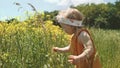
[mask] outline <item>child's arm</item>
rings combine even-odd
[[[92,41],[88,33],[84,31],[79,35],[78,41],[79,39],[79,42],[83,43],[85,49],[83,53],[80,55],[86,56],[88,59],[93,53],[94,49]]]
[[[81,54],[77,56],[71,55],[67,58],[71,59],[67,61],[71,62],[69,63],[76,64],[81,61],[87,58],[89,58],[89,56],[91,56],[94,50],[93,47],[92,39],[91,41],[89,34],[88,36],[87,32],[83,31],[79,36],[78,38],[79,42],[83,43],[85,48],[85,49],[82,54]]]
[[[69,52],[70,46],[70,45],[67,46],[63,48],[55,47],[53,47],[53,51],[58,52]]]

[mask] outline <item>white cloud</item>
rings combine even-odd
[[[103,3],[107,3],[103,0],[72,0],[73,5],[76,6],[80,4],[84,4],[93,3],[98,4]]]
[[[69,0],[62,0],[57,4],[61,6],[64,5],[69,5]]]
[[[59,3],[59,0],[45,0],[46,2],[53,3]]]
[[[44,0],[47,2],[57,4],[59,6],[68,6],[72,5],[76,6],[80,4],[95,3],[95,4],[104,3],[106,2],[103,0]]]

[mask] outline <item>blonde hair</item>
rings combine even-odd
[[[70,9],[60,11],[59,14],[60,15],[61,15],[66,18],[71,19],[77,20],[80,21],[84,19],[82,18],[84,18],[82,13],[76,9],[72,8],[68,8]]]

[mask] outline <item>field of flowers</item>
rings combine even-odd
[[[45,24],[40,24],[37,26],[31,24],[27,22],[17,23],[8,23],[10,24],[0,22],[0,68],[67,68],[73,68],[74,66],[67,62],[67,57],[69,54],[69,53],[67,54],[55,53],[51,50],[53,46],[57,46],[62,47],[66,46],[69,44],[70,38],[72,36],[69,36],[65,33],[64,33],[60,27],[52,25],[52,22],[50,21],[45,21]],[[91,28],[88,29],[90,30],[95,43],[96,47],[99,53],[101,61],[103,68],[120,68],[120,30],[106,30]]]

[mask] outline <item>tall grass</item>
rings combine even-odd
[[[0,26],[1,24],[0,30],[1,28],[0,35],[0,41],[1,39],[0,46],[0,64],[1,68],[39,68],[54,68],[65,67],[69,65],[66,61],[63,61],[66,59],[65,55],[53,53],[51,49],[52,49],[53,46],[61,46],[67,45],[68,36],[63,32],[61,30],[58,26],[53,26],[51,22],[50,21],[44,26],[46,27],[45,29],[40,26],[39,27],[35,27],[26,23],[26,22],[21,23],[17,24],[12,24],[1,23]]]
[[[92,33],[92,37],[93,36],[96,47],[99,53],[100,59],[101,59],[101,63],[103,67],[104,68],[120,68],[120,56],[119,58],[120,54],[120,30],[110,30],[96,29],[90,29]]]
[[[70,54],[66,54],[56,53],[52,52],[51,50],[53,46],[63,47],[68,45],[70,40],[70,36],[67,35],[57,26],[52,25],[51,21],[47,21],[45,25],[45,28],[42,28],[42,26],[38,26],[36,27],[32,25],[27,22],[17,23],[19,24],[12,23],[8,24],[4,23],[0,23],[0,68],[67,68],[73,68],[74,66],[67,62],[67,56]],[[120,49],[120,30],[108,30],[96,29],[92,28],[88,30],[90,30],[94,41],[100,57],[103,68],[119,68],[120,66]]]

